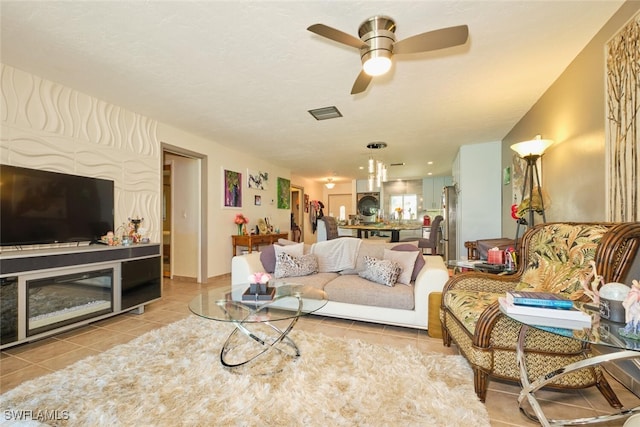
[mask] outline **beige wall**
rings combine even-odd
[[[72,89],[0,63],[0,80],[2,84],[0,118],[0,163],[110,179],[115,182],[115,226],[134,216],[142,217],[150,239],[154,242],[162,242],[162,143],[183,148],[207,158],[208,198],[207,202],[206,275],[210,277],[230,273],[232,248],[230,236],[238,231],[233,220],[236,213],[243,212],[250,220],[250,226],[255,226],[258,218],[271,216],[274,226],[289,231],[290,219],[289,210],[279,209],[269,201],[276,199],[276,177],[290,178],[290,170],[266,162],[247,153],[234,150],[214,141],[208,140],[100,100]],[[222,207],[222,168],[243,173],[243,209],[226,209]],[[270,185],[268,191],[246,189],[246,175],[248,167],[253,170],[268,171],[270,175]],[[254,194],[262,194],[262,206],[254,206]],[[198,188],[175,189],[197,194]],[[177,271],[182,271],[181,266],[176,266]],[[187,221],[193,217],[187,214]]]
[[[640,10],[640,1],[627,1],[575,59],[530,110],[509,133],[503,140],[502,150],[503,168],[511,164],[513,152],[509,147],[516,142],[532,139],[539,133],[546,139],[552,139],[556,142],[542,157],[542,184],[549,194],[552,203],[547,210],[547,221],[606,221],[605,150],[605,89],[604,62],[605,44],[624,24]],[[506,184],[503,188],[502,230],[504,236],[515,236],[516,225],[510,214],[510,207],[513,202],[512,187]]]

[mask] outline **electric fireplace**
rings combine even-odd
[[[101,268],[87,271],[86,267],[77,271],[70,271],[65,274],[41,277],[31,277],[25,280],[26,290],[26,336],[31,336],[66,325],[112,312],[114,311],[114,268]]]

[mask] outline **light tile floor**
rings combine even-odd
[[[93,323],[83,327],[32,343],[25,344],[3,350],[0,359],[0,392],[7,391],[25,381],[65,367],[87,356],[97,354],[152,330],[189,316],[188,302],[205,288],[229,285],[231,278],[227,275],[211,280],[206,286],[187,281],[165,279],[163,286],[163,299],[147,306],[144,313],[140,315],[128,313]],[[425,352],[435,352],[449,354],[457,354],[456,346],[444,347],[441,339],[429,337],[425,331],[316,316],[308,316],[300,319],[295,328],[318,332],[337,337],[356,338],[374,343],[403,347],[413,345]],[[610,408],[597,389],[593,387],[585,390],[573,391],[543,391],[537,394],[547,414],[553,418],[583,417],[606,413]],[[529,420],[519,413],[517,402],[519,385],[511,382],[503,382],[492,380],[485,403],[493,426],[534,426],[538,424]],[[640,405],[639,399],[610,377],[611,383],[625,407],[634,407]],[[620,426],[622,421],[599,425]]]

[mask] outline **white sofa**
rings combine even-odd
[[[428,320],[428,297],[431,292],[442,290],[449,277],[447,268],[440,256],[422,256],[425,263],[410,286],[400,284],[390,287],[371,282],[355,274],[342,274],[338,272],[322,272],[306,276],[284,278],[279,280],[311,286],[322,289],[328,294],[329,301],[325,306],[313,314],[427,330]],[[260,252],[235,256],[232,260],[232,285],[246,284],[248,276],[256,272],[269,271],[262,265]],[[382,254],[384,248],[391,249],[405,243],[370,242],[364,239],[358,251],[358,265],[365,254]],[[305,252],[312,252],[314,248],[307,246]],[[391,308],[395,305],[404,308]]]

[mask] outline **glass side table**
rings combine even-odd
[[[479,260],[451,260],[447,262],[447,266],[453,269],[454,275],[462,272],[473,271],[497,274],[513,274],[517,272],[517,270],[507,268],[505,264],[490,264],[485,261]]]
[[[522,389],[518,399],[520,410],[527,418],[537,421],[544,426],[579,425],[604,422],[614,420],[620,420],[640,411],[640,406],[629,409],[622,409],[607,415],[575,419],[547,419],[534,393],[551,382],[567,374],[590,366],[599,365],[606,362],[629,359],[640,358],[640,340],[629,339],[620,335],[619,330],[624,328],[624,324],[601,319],[598,307],[583,303],[576,303],[576,307],[586,312],[592,316],[592,323],[591,328],[578,329],[550,328],[527,323],[505,314],[522,324],[517,345],[517,361],[520,372],[520,377]],[[562,368],[550,372],[531,382],[528,378],[524,348],[526,333],[529,328],[535,328],[559,335],[572,338],[586,343],[605,346],[618,350],[613,352],[591,357],[568,365]],[[531,410],[526,409],[527,403]]]

